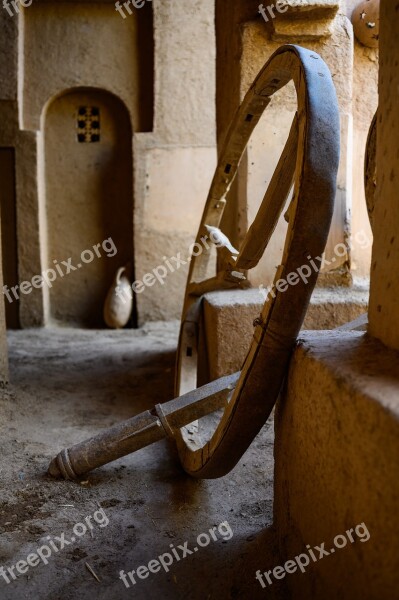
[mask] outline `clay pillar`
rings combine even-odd
[[[371,275],[371,289],[369,313],[369,333],[391,348],[399,349],[399,173],[399,114],[397,109],[399,89],[399,47],[397,43],[399,36],[399,4],[390,0],[382,0],[381,5],[380,43],[379,105],[377,157],[377,186],[373,251]]]

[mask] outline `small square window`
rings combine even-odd
[[[77,130],[77,139],[79,143],[89,143],[100,142],[100,110],[98,107],[84,106],[78,107]]]

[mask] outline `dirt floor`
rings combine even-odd
[[[120,332],[50,329],[13,332],[9,334],[11,385],[2,394],[0,411],[1,419],[0,565],[7,569],[21,561],[20,569],[27,571],[15,580],[6,569],[10,583],[0,575],[0,599],[80,600],[85,599],[108,600],[128,598],[149,599],[190,599],[194,600],[280,598],[285,594],[276,587],[263,590],[255,577],[256,569],[267,570],[279,564],[272,525],[273,467],[273,424],[269,421],[235,470],[222,480],[202,481],[192,480],[182,472],[172,443],[163,441],[98,470],[79,483],[52,480],[45,474],[49,461],[61,448],[77,443],[101,430],[173,397],[173,375],[178,325],[162,323]],[[119,577],[121,569],[127,573],[172,550],[171,543],[178,556],[167,572],[147,573],[145,580],[135,576],[136,585],[127,577],[128,589]],[[183,559],[181,546],[195,547],[197,536],[227,520],[228,525],[214,531],[216,538]],[[40,550],[49,564],[31,558],[32,566],[26,563],[27,557],[44,546],[51,550]],[[78,526],[76,536],[72,528],[90,516],[92,529]],[[98,583],[89,567],[100,578]]]

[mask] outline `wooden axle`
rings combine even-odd
[[[54,477],[73,480],[96,468],[120,458],[167,437],[174,438],[176,431],[185,426],[217,410],[226,406],[240,376],[239,372],[232,375],[226,376],[163,404],[158,404],[154,409],[146,411],[124,422],[114,426],[89,439],[70,448],[62,450],[51,462],[47,473]]]

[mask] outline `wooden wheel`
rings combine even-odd
[[[377,112],[372,121],[369,132],[366,147],[364,173],[364,178],[366,202],[371,228],[373,229],[375,203],[376,183],[377,179],[376,166],[377,132]]]
[[[288,212],[289,224],[283,255],[275,280],[285,279],[324,253],[333,212],[339,156],[339,113],[335,90],[328,67],[317,53],[292,45],[287,45],[279,49],[264,66],[247,94],[232,123],[212,183],[196,240],[200,247],[208,232],[206,226],[219,227],[224,211],[229,209],[226,197],[251,134],[274,94],[293,79],[296,88],[298,109],[293,121],[289,137],[255,220],[248,231],[236,258],[222,248],[222,267],[214,278],[205,279],[212,252],[206,250],[191,259],[182,318],[177,363],[176,392],[178,396],[197,388],[199,324],[202,296],[208,291],[242,287],[245,282],[245,271],[256,266],[264,253],[294,183],[293,198]],[[268,296],[260,317],[256,320],[254,336],[241,372],[234,380],[234,385],[226,386],[223,413],[212,434],[204,440],[199,438],[197,424],[181,428],[175,437],[182,465],[190,475],[200,478],[221,477],[234,467],[266,421],[276,401],[288,368],[290,357],[303,321],[318,275],[313,268],[307,284],[302,280]]]

